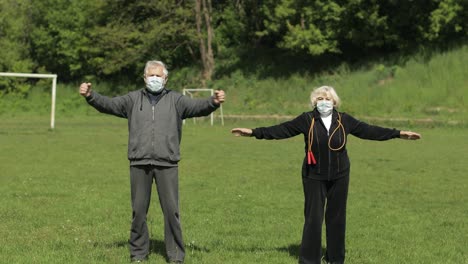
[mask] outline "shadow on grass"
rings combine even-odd
[[[150,254],[156,254],[165,257],[167,260],[167,256],[166,254],[164,241],[156,239],[150,239]]]
[[[300,244],[292,244],[285,247],[283,247],[277,248],[278,251],[283,252],[287,252],[290,256],[294,257],[299,258],[300,248]],[[325,254],[326,250],[323,246],[322,249],[323,254]]]
[[[150,239],[150,254],[156,254],[162,256],[167,259],[167,258],[164,241],[163,240],[155,239]],[[200,247],[195,245],[191,243],[185,245],[185,251],[187,252],[189,251],[210,252],[210,250],[204,247]],[[112,244],[111,246],[116,247],[127,247],[128,249],[128,241],[120,241]]]
[[[300,244],[292,244],[285,247],[282,247],[276,249],[281,252],[285,252],[289,254],[290,256],[298,258],[299,256],[299,254]]]

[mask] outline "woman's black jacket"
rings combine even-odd
[[[268,127],[261,127],[253,129],[252,136],[258,139],[283,139],[292,137],[300,134],[304,134],[305,152],[307,154],[309,139],[309,131],[314,118],[312,152],[316,160],[316,164],[308,164],[306,154],[303,163],[302,176],[306,178],[310,178],[318,180],[332,180],[349,175],[350,163],[346,148],[346,144],[338,150],[331,149],[337,149],[345,143],[347,135],[351,134],[361,139],[376,140],[382,141],[397,138],[401,135],[399,130],[370,125],[358,120],[351,116],[345,113],[340,113],[333,109],[331,126],[328,132],[321,119],[318,111],[315,108],[313,111],[304,113],[292,120],[276,125]],[[338,118],[344,128],[345,134],[339,125]],[[331,136],[330,147],[329,146],[329,137]]]

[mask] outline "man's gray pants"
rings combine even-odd
[[[133,215],[129,242],[131,259],[144,259],[149,253],[149,234],[146,220],[151,198],[151,194],[153,179],[155,180],[160,203],[164,218],[164,237],[167,256],[171,261],[183,261],[185,253],[179,214],[178,179],[178,167],[165,167],[150,165],[139,165],[130,167],[131,196]]]

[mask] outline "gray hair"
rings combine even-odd
[[[317,102],[317,98],[324,95],[330,95],[334,103],[334,107],[337,108],[341,105],[341,100],[337,94],[334,88],[330,86],[322,86],[313,90],[310,97],[312,109],[313,108],[315,107]]]
[[[163,74],[164,72],[166,79],[169,73],[166,66],[162,61],[152,60],[151,61],[147,61],[144,71],[144,73],[145,77],[149,68],[153,68],[155,67],[162,66],[163,68]]]

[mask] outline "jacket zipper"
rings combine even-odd
[[[328,150],[328,177],[327,175],[328,180],[330,180],[331,170],[331,151],[329,147],[330,146],[327,146]],[[327,129],[327,137],[329,141],[329,132]]]
[[[337,174],[339,174],[340,170],[340,158],[341,156],[339,151],[336,152],[337,164]],[[342,142],[341,138],[341,134],[339,134],[339,139],[340,141],[338,142]]]
[[[152,119],[153,123],[152,130],[153,137],[152,138],[152,143],[151,143],[154,150],[155,141],[154,143],[155,128],[154,124],[155,118],[155,107],[156,106],[152,105]]]
[[[314,127],[314,131],[316,139],[315,139],[317,143],[318,157],[318,164],[321,164],[321,150],[320,143],[318,135],[318,132],[316,127]],[[319,174],[321,173],[321,169],[322,165],[318,166],[318,172]]]

